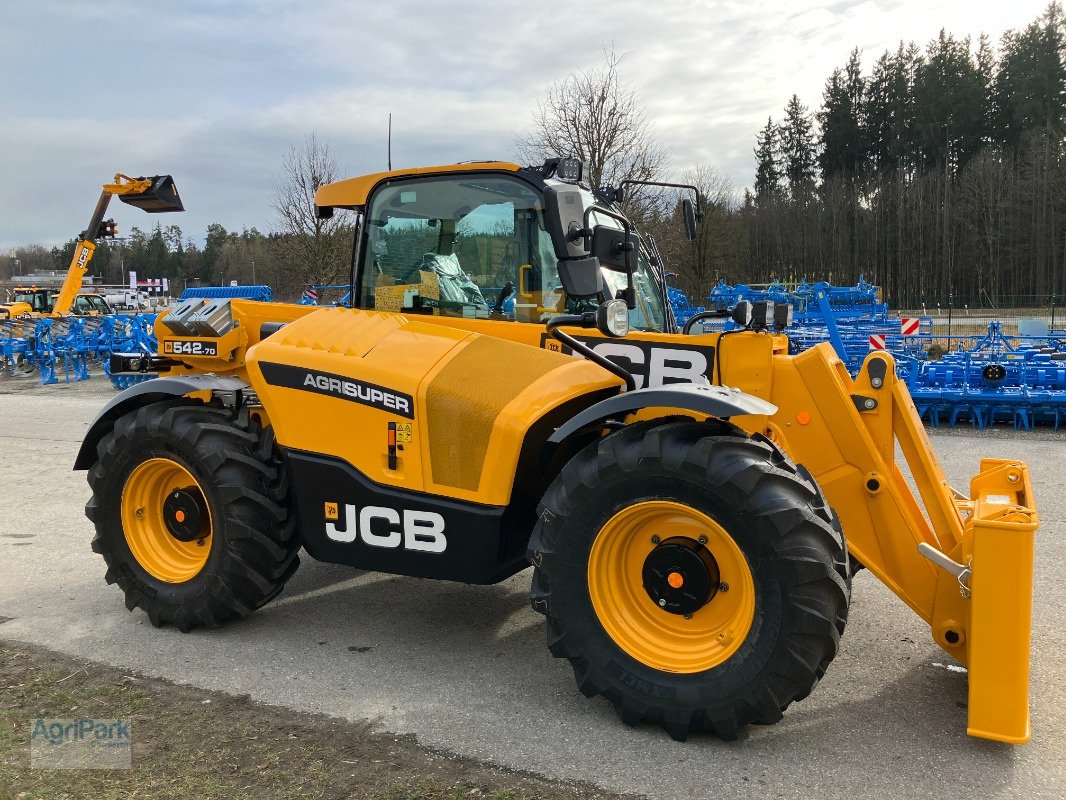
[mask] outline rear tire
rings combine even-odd
[[[723,739],[734,740],[747,723],[775,723],[790,703],[808,695],[835,656],[846,621],[850,592],[848,557],[839,523],[810,474],[764,437],[749,438],[729,424],[682,422],[634,424],[589,446],[569,462],[545,494],[528,554],[535,568],[531,596],[533,608],[547,616],[548,647],[554,656],[569,659],[582,694],[605,696],[628,725],[648,722],[660,725],[675,739],[684,740],[691,731],[709,731]],[[702,524],[709,534],[699,537],[717,561],[724,589],[686,616],[657,607],[645,573],[637,566],[644,553],[683,539]],[[613,553],[629,559],[613,572],[604,572],[603,563]],[[705,640],[716,635],[728,643],[734,634],[738,641],[716,649]],[[752,591],[753,611],[740,602],[745,591]],[[695,533],[681,550],[694,548]],[[628,575],[630,588],[618,587]],[[664,543],[657,532],[674,537]]]
[[[107,566],[106,581],[123,589],[127,609],[142,608],[155,627],[170,622],[184,632],[201,625],[214,626],[247,615],[277,595],[298,566],[299,539],[289,507],[287,481],[281,461],[274,455],[271,432],[249,416],[246,409],[235,414],[231,410],[178,400],[150,404],[120,418],[98,446],[98,459],[87,475],[94,494],[85,509],[97,532],[91,548],[103,556]],[[180,487],[205,519],[201,531],[177,538],[167,526],[175,523],[158,499]]]

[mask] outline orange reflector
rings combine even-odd
[[[183,523],[186,518],[185,512],[179,509],[175,513],[175,517],[178,523]]]
[[[667,581],[671,588],[678,589],[683,585],[684,581],[683,576],[677,572],[671,572],[667,577]]]
[[[806,425],[810,423],[812,418],[810,413],[806,411],[800,411],[796,416],[796,421],[801,425]]]

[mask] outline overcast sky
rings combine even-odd
[[[818,105],[825,78],[858,45],[867,65],[901,39],[925,43],[943,27],[961,36],[1025,26],[1042,11],[1046,0],[844,0],[830,3],[777,0],[702,3],[649,0],[630,2],[463,0],[420,2],[354,0],[183,2],[6,0],[0,29],[0,251],[27,242],[58,243],[78,233],[87,223],[101,184],[117,171],[135,175],[171,172],[180,186],[187,213],[153,218],[117,202],[112,208],[121,228],[176,223],[199,241],[208,222],[219,221],[228,229],[272,227],[271,193],[287,149],[313,130],[332,146],[346,175],[384,169],[387,113],[394,113],[393,166],[408,166],[513,156],[515,133],[524,127],[545,85],[569,72],[596,66],[607,41],[627,55],[622,76],[641,93],[678,174],[698,162],[714,163],[739,189],[752,183],[754,134],[796,92],[809,107]]]

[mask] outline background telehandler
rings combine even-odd
[[[889,353],[873,352],[853,380],[827,344],[789,357],[786,307],[740,305],[734,314],[743,331],[680,336],[664,298],[663,271],[653,250],[620,211],[621,189],[592,191],[575,159],[555,159],[536,169],[495,161],[396,171],[339,181],[317,191],[319,214],[352,209],[357,220],[350,309],[202,299],[182,303],[157,320],[158,355],[123,365],[162,373],[114,398],[94,420],[75,464],[88,471],[95,549],[107,562],[106,578],[156,625],[211,626],[248,614],[278,594],[297,567],[300,548],[316,559],[373,570],[475,583],[497,582],[533,564],[531,605],[546,617],[549,650],[571,662],[581,692],[609,699],[625,723],[655,722],[679,740],[697,730],[733,739],[747,723],[772,723],[815,687],[837,652],[847,617],[852,575],[860,562],[929,625],[934,642],[969,669],[968,733],[1017,744],[1029,739],[1028,683],[1033,541],[1038,522],[1026,464],[985,458],[965,494],[949,487]],[[686,201],[683,214],[691,230],[699,209]]]
[[[96,301],[106,308],[106,304],[99,295],[91,295],[78,306],[78,296],[96,247],[95,241],[99,238],[117,236],[116,221],[104,219],[112,196],[118,196],[121,201],[151,213],[175,212],[184,210],[172,177],[168,175],[134,178],[118,173],[113,182],[104,185],[88,226],[79,236],[63,283],[58,292],[47,288],[29,287],[15,289],[12,301],[0,305],[0,321],[25,316],[64,316],[72,313],[91,315],[95,313],[106,313]]]

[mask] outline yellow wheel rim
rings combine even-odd
[[[141,463],[132,471],[124,486],[121,501],[121,517],[125,538],[131,552],[140,566],[153,577],[166,583],[182,583],[195,577],[202,569],[207,561],[211,548],[212,523],[208,506],[201,487],[189,471],[175,461],[165,458],[152,458]],[[164,518],[164,504],[169,494],[178,490],[199,494],[199,501],[207,511],[204,536],[197,540],[185,542],[177,538],[169,531]]]
[[[614,515],[600,530],[592,546],[588,564],[588,581],[590,597],[599,621],[612,640],[631,657],[652,668],[675,673],[697,673],[716,667],[730,658],[747,638],[755,615],[755,590],[752,574],[744,554],[729,534],[712,518],[688,506],[668,501],[647,501],[634,504]],[[720,590],[688,618],[659,608],[643,586],[642,573],[644,562],[659,542],[681,536],[702,543],[717,563],[724,590]]]

